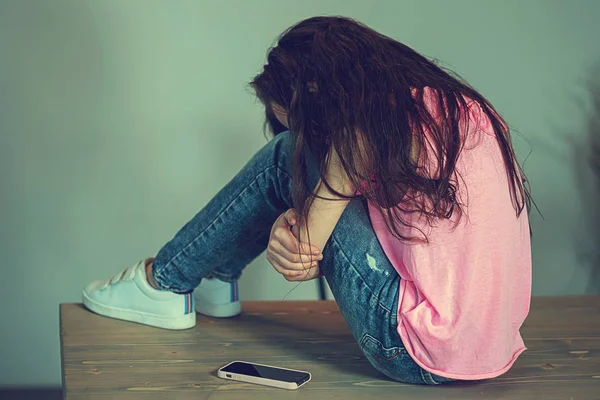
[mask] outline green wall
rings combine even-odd
[[[514,139],[520,161],[532,150],[525,166],[545,221],[533,213],[534,295],[600,293],[596,252],[598,191],[585,160],[593,112],[589,88],[594,62],[600,58],[599,36],[600,1],[391,1],[270,1],[152,1],[148,0],[0,1],[0,257],[1,263],[0,306],[0,385],[60,385],[58,321],[58,303],[80,301],[80,289],[91,280],[105,278],[145,256],[152,255],[265,143],[261,131],[262,109],[244,87],[264,63],[266,49],[281,31],[303,18],[320,14],[338,14],[354,17],[428,55],[443,60],[489,98],[524,139]],[[241,299],[282,299],[295,285],[283,281],[261,256],[241,280]],[[296,287],[287,299],[316,298],[314,281]]]

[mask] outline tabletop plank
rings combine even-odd
[[[68,399],[233,399],[298,398],[357,399],[375,395],[379,398],[442,399],[551,399],[600,400],[600,296],[534,297],[530,314],[521,331],[528,349],[517,361],[510,371],[498,378],[480,382],[460,383],[438,387],[407,385],[392,381],[373,369],[361,353],[335,303],[330,301],[244,302],[242,315],[227,320],[199,316],[196,328],[184,331],[170,331],[99,316],[88,311],[80,304],[60,304],[61,348],[64,396]],[[297,392],[223,380],[216,376],[217,369],[231,360],[243,360],[310,371],[313,380]]]

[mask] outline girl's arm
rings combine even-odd
[[[313,192],[319,196],[329,199],[337,199],[335,200],[324,200],[319,198],[315,198],[308,212],[308,233],[310,233],[310,240],[311,244],[323,250],[337,223],[348,204],[351,200],[333,195],[320,179]],[[350,182],[347,175],[339,162],[339,158],[334,149],[332,155],[325,178],[332,188],[345,195],[350,196],[355,194],[356,190]],[[307,235],[307,226],[306,223],[294,228],[294,233],[297,237],[300,230],[300,240],[303,242],[308,242]]]

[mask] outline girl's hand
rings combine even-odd
[[[297,232],[297,225],[298,217],[296,210],[292,208],[281,214],[273,225],[271,232],[266,254],[267,259],[270,263],[278,272],[282,274],[287,281],[303,281],[313,279],[320,276],[320,272],[318,261],[322,259],[322,255],[320,249],[315,246],[310,246],[306,243],[299,243],[297,238],[292,231],[292,226]]]

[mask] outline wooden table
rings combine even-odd
[[[64,394],[67,399],[241,399],[359,399],[372,397],[379,399],[485,399],[600,400],[600,297],[543,297],[533,299],[531,312],[522,330],[528,349],[509,372],[498,378],[482,382],[453,384],[440,387],[405,385],[390,380],[373,369],[362,355],[335,303],[331,301],[279,302],[245,302],[241,316],[230,319],[215,319],[198,316],[197,327],[186,331],[170,331],[102,317],[89,312],[80,304],[60,304],[62,370]],[[238,359],[310,371],[313,380],[297,392],[223,380],[216,377],[216,370],[228,362]]]

